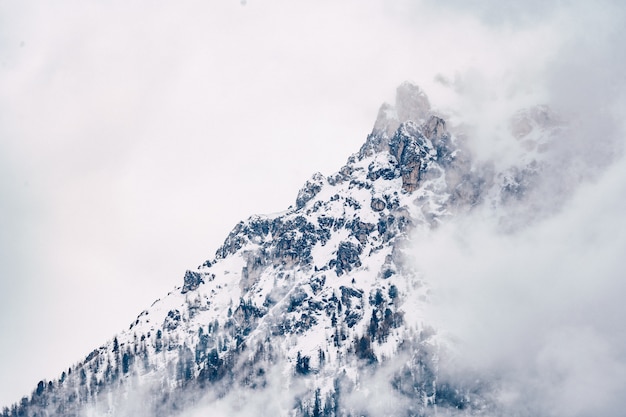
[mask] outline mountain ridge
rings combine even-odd
[[[365,412],[349,399],[364,388],[360,382],[373,373],[385,374],[397,403],[390,415],[427,415],[435,409],[469,409],[478,414],[490,408],[483,382],[448,381],[438,374],[439,342],[435,330],[423,321],[422,311],[429,297],[427,284],[405,259],[405,249],[412,235],[436,227],[444,219],[489,200],[495,206],[522,199],[534,187],[532,179],[541,166],[539,158],[550,138],[553,119],[546,110],[521,112],[515,125],[518,138],[536,146],[524,145],[530,160],[505,172],[494,172],[492,166],[476,164],[462,138],[450,132],[445,120],[433,112],[425,92],[411,83],[403,83],[397,90],[395,106],[383,103],[371,133],[359,151],[351,156],[341,169],[328,177],[316,172],[297,193],[294,207],[269,215],[254,215],[236,225],[212,258],[184,274],[181,285],[140,314],[129,328],[89,354],[55,381],[40,381],[31,397],[3,411],[3,416],[26,415],[133,415],[126,405],[129,392],[143,392],[142,412],[148,415],[175,415],[209,397],[216,401],[236,389],[245,394],[266,389],[274,382],[271,375],[280,375],[291,403],[284,415],[352,415]]]

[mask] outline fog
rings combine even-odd
[[[621,321],[626,312],[621,296],[626,289],[623,273],[625,269],[626,227],[623,211],[626,206],[626,161],[623,156],[625,133],[623,118],[625,96],[622,58],[614,54],[625,37],[623,29],[610,25],[609,12],[623,18],[623,10],[611,8],[608,3],[591,6],[572,2],[568,6],[583,13],[593,31],[574,31],[574,22],[559,14],[560,7],[548,13],[555,25],[561,25],[568,38],[551,56],[540,77],[544,103],[556,110],[569,127],[558,137],[548,154],[550,167],[543,170],[536,190],[514,206],[495,211],[486,203],[471,212],[446,221],[427,236],[415,236],[412,254],[416,267],[431,287],[430,307],[425,321],[439,329],[447,355],[440,370],[452,378],[473,378],[493,382],[494,415],[543,416],[616,416],[624,414],[626,383],[626,329]],[[460,119],[466,130],[480,136],[476,141],[471,135],[467,142],[480,159],[504,168],[521,154],[505,127],[508,111],[521,104],[512,96],[502,95],[496,99],[482,101],[482,109]],[[450,84],[462,96],[468,96],[461,80]],[[485,85],[484,81],[475,76],[474,84]],[[503,226],[512,221],[517,225],[512,229]],[[491,147],[489,137],[498,144]]]
[[[450,374],[469,372],[481,378],[500,378],[502,402],[520,415],[557,415],[562,416],[621,415],[625,401],[620,394],[626,387],[626,333],[622,321],[626,311],[620,296],[626,289],[623,278],[626,237],[622,212],[626,202],[626,164],[621,162],[607,171],[600,179],[583,185],[562,208],[556,208],[554,215],[513,233],[502,233],[498,223],[477,214],[453,221],[437,230],[427,239],[420,239],[415,249],[416,264],[432,287],[432,307],[427,321],[442,330],[442,337],[451,345]]]

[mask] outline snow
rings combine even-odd
[[[240,340],[235,340],[233,332],[242,331],[249,361],[255,356],[254,347],[269,340],[281,359],[276,362],[287,386],[293,381],[297,357],[309,357],[312,376],[299,382],[310,388],[319,387],[323,393],[330,392],[339,373],[344,375],[366,394],[367,390],[359,384],[361,371],[372,357],[356,345],[367,336],[374,363],[395,357],[404,342],[418,344],[416,335],[428,327],[425,311],[430,299],[429,287],[419,272],[411,269],[402,245],[410,238],[427,239],[432,228],[453,214],[449,205],[451,193],[444,168],[437,159],[437,150],[416,123],[409,122],[400,127],[399,133],[411,139],[422,157],[423,177],[414,193],[404,192],[397,160],[387,150],[361,158],[355,153],[341,170],[328,178],[316,172],[299,193],[305,203],[278,213],[252,216],[236,226],[228,237],[224,251],[196,270],[202,274],[203,283],[183,294],[180,287],[155,302],[138,316],[128,329],[121,332],[99,349],[97,361],[119,357],[119,352],[136,352],[140,340],[145,348],[146,366],[136,368],[133,374],[137,384],[147,381],[165,381],[174,389],[177,381],[167,377],[184,347],[192,349],[200,344],[200,331],[207,333],[214,322],[220,325],[206,349],[221,347],[219,352],[238,352]],[[524,138],[544,145],[546,131],[537,128]],[[508,177],[504,174],[487,195],[487,199],[496,199]],[[105,365],[92,370],[87,359],[84,366],[99,382],[105,379]],[[527,165],[537,157],[539,146],[534,146],[521,161]],[[373,178],[369,174],[381,170],[396,173],[394,178]],[[343,254],[350,259],[340,259],[341,246],[358,249],[358,253]],[[372,208],[374,198],[386,202],[384,208]],[[434,337],[422,342],[436,346],[439,341]],[[394,109],[388,109],[387,117],[397,117]],[[251,226],[259,224],[267,226],[258,230]],[[158,347],[170,343],[173,347]],[[282,238],[286,247],[279,246]]]

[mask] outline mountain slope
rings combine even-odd
[[[294,207],[279,213],[253,216],[235,226],[213,258],[184,274],[183,285],[144,310],[129,327],[52,381],[41,381],[31,396],[2,413],[6,415],[178,415],[199,406],[215,406],[232,397],[230,415],[247,412],[246,404],[259,393],[279,392],[281,399],[264,399],[257,414],[332,416],[371,414],[363,398],[379,398],[387,415],[423,415],[447,409],[481,413],[491,407],[486,382],[449,380],[438,371],[442,353],[437,333],[423,319],[429,296],[427,283],[412,269],[405,250],[411,236],[418,238],[453,215],[484,206],[496,213],[506,213],[507,227],[516,227],[515,219],[523,216],[515,202],[525,199],[535,191],[545,149],[561,125],[547,109],[538,108],[518,113],[511,128],[525,150],[518,164],[500,169],[474,162],[461,137],[450,133],[446,121],[432,112],[427,96],[416,86],[406,83],[398,88],[395,106],[383,104],[373,129],[363,146],[338,172],[328,177],[316,173],[298,192]]]

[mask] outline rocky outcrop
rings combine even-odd
[[[371,152],[377,153],[385,151],[388,144],[383,138],[391,137],[400,124],[395,107],[387,103],[383,103],[379,110],[373,129],[372,134],[374,137],[366,142],[371,146]]]
[[[184,284],[181,293],[184,294],[190,291],[197,289],[199,285],[204,283],[203,276],[201,273],[187,270],[184,276]]]
[[[73,368],[71,378],[50,388],[63,407],[56,415],[75,415],[81,401],[91,401],[104,406],[103,415],[119,415],[106,407],[124,402],[124,387],[136,381],[156,381],[155,403],[145,406],[149,415],[171,415],[184,390],[193,385],[204,393],[213,390],[217,398],[236,385],[260,390],[270,382],[268,374],[297,378],[297,386],[315,395],[300,394],[290,416],[319,415],[341,403],[340,392],[350,396],[362,375],[378,372],[394,395],[416,406],[402,415],[431,415],[430,406],[466,407],[471,393],[459,386],[439,386],[436,344],[407,311],[426,299],[427,289],[405,261],[406,243],[410,234],[431,226],[454,209],[470,209],[487,195],[498,204],[514,204],[525,197],[534,186],[529,170],[512,170],[498,178],[485,167],[476,167],[442,118],[432,114],[428,100],[419,87],[406,83],[398,88],[395,106],[383,105],[371,134],[358,153],[350,157],[344,167],[328,178],[316,173],[298,192],[295,205],[283,212],[265,216],[253,216],[235,226],[211,260],[204,262],[198,271],[186,271],[180,291],[174,291],[140,315],[130,329]],[[395,371],[378,365],[392,359],[397,351],[411,359]],[[366,410],[348,409],[327,415],[362,415]],[[41,400],[43,414],[57,403]],[[170,407],[163,413],[157,407]]]
[[[344,272],[348,272],[352,270],[352,269],[361,265],[361,261],[359,256],[361,252],[361,248],[357,245],[349,241],[345,241],[340,243],[337,251],[336,260],[334,264],[338,275],[342,275]],[[331,268],[333,265],[331,262]]]
[[[452,142],[452,137],[448,130],[444,119],[432,114],[428,98],[419,87],[409,83],[404,83],[397,89],[395,107],[386,103],[381,106],[374,128],[359,152],[358,157],[362,159],[374,156],[374,160],[368,169],[368,179],[374,181],[381,177],[388,180],[401,177],[403,182],[402,190],[409,193],[417,190],[422,175],[427,169],[430,161],[437,161],[441,166],[452,165],[455,147]],[[392,160],[385,160],[386,153],[392,156]]]
[[[402,125],[391,140],[390,145],[390,153],[396,159],[402,180],[402,190],[406,192],[412,192],[417,190],[422,171],[426,168],[427,161],[437,155],[432,154],[432,145],[428,139],[424,137],[420,128],[414,123],[409,121]]]
[[[527,136],[536,129],[546,129],[561,126],[563,122],[559,118],[556,113],[546,106],[535,106],[530,108],[520,110],[513,115],[509,122],[509,128],[511,133],[516,139],[520,140]]]
[[[296,208],[299,209],[303,207],[309,201],[314,198],[316,194],[320,191],[325,181],[325,177],[320,173],[318,172],[313,175],[311,179],[307,181],[300,191],[298,193],[296,200]]]
[[[419,124],[423,123],[429,115],[431,109],[429,99],[420,87],[410,82],[405,82],[396,89],[396,112],[399,123],[403,123],[408,121],[412,121]]]
[[[378,198],[373,198],[371,201],[370,206],[374,211],[379,212],[385,209],[386,205],[386,203],[382,200]]]

